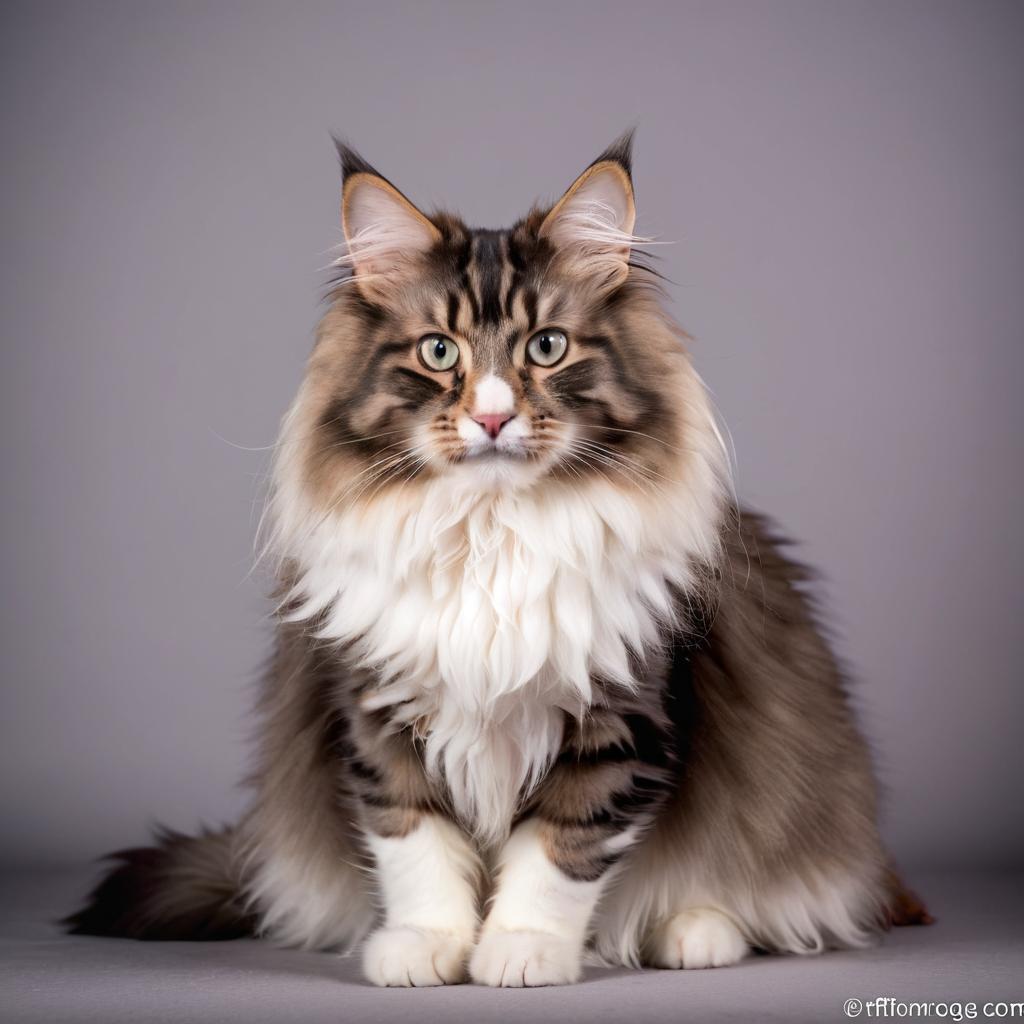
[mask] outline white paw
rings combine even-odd
[[[728,966],[738,963],[748,952],[748,946],[742,934],[730,918],[721,912],[708,908],[698,908],[677,914],[655,930],[647,944],[648,960],[653,966],[674,969],[684,968],[689,969]]]
[[[397,927],[379,929],[371,935],[363,950],[363,967],[366,978],[372,983],[379,986],[423,987],[458,983],[465,980],[466,973],[465,964],[470,946],[470,941],[450,933],[422,929]]]
[[[578,981],[582,974],[581,952],[576,943],[550,934],[525,931],[495,931],[482,935],[470,961],[470,975],[475,982],[495,987],[530,987],[568,984]]]

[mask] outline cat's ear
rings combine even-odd
[[[369,295],[384,295],[391,284],[442,238],[439,229],[397,189],[348,146],[335,139],[342,167],[342,223],[347,245],[347,259],[361,288]]]
[[[622,284],[627,275],[635,221],[635,207],[631,173],[632,130],[615,142],[582,173],[546,216],[539,233],[575,263],[578,271],[594,278],[602,289],[610,289]]]

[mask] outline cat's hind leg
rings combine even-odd
[[[748,954],[750,948],[739,926],[725,911],[711,907],[695,907],[677,913],[652,929],[645,944],[645,960],[652,966],[669,969],[697,969],[735,965]]]

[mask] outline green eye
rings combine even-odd
[[[564,332],[556,329],[545,329],[534,334],[527,343],[527,357],[534,363],[540,366],[549,367],[558,363],[564,357],[568,344],[568,340]]]
[[[456,365],[459,359],[459,349],[455,342],[451,339],[439,334],[428,334],[420,340],[418,350],[420,360],[426,368],[438,372],[450,370]]]

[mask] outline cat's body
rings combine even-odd
[[[72,923],[80,931],[148,937],[221,937],[257,931],[287,943],[319,948],[353,947],[383,918],[362,949],[366,974],[379,984],[437,984],[465,977],[497,986],[575,981],[588,940],[605,961],[690,968],[736,962],[751,948],[795,952],[868,943],[892,918],[901,895],[877,836],[874,779],[835,664],[808,606],[802,569],[786,559],[764,523],[728,500],[726,461],[704,390],[644,268],[629,262],[633,215],[628,146],[621,143],[592,165],[552,210],[534,212],[508,232],[471,231],[446,214],[428,219],[351,152],[344,151],[344,211],[353,277],[337,289],[279,447],[271,512],[283,594],[276,652],[264,693],[255,805],[236,829],[195,839],[168,835],[157,850],[131,852]]]

